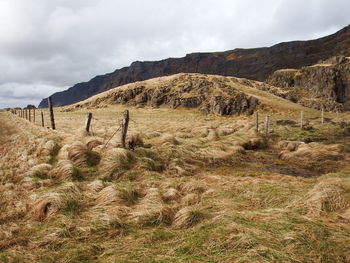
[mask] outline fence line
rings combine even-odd
[[[129,121],[134,121],[129,118],[129,111],[125,110],[123,114],[123,118],[119,127],[106,144],[107,145],[111,138],[121,129],[121,139],[122,147],[126,148],[126,136],[128,128]],[[13,109],[8,109],[11,113],[19,117],[27,120],[36,124],[35,119],[36,112],[34,107],[32,112],[30,108],[20,109],[17,108]],[[49,108],[48,109],[48,114],[50,119],[51,129],[55,130],[56,126],[54,116],[54,109],[51,96],[50,98],[49,96],[48,101]],[[273,124],[271,121],[272,115],[265,113],[264,129],[264,133],[268,135],[271,131],[271,125]],[[96,117],[95,119],[90,111],[86,116],[84,128],[88,134],[91,130],[92,124],[91,126],[92,119],[98,120]],[[305,121],[305,115],[304,111],[300,111],[300,129],[304,129],[306,128],[304,124],[309,122]],[[255,128],[256,132],[259,132],[259,113],[260,112],[256,111],[255,116]],[[41,110],[40,114],[41,116],[41,126],[45,128],[45,121],[44,114],[45,110]],[[325,120],[324,115],[324,108],[322,108],[320,112],[320,124],[324,124]],[[339,111],[336,111],[336,124],[339,123]],[[33,115],[30,113],[33,112]],[[294,123],[297,125],[297,122]]]

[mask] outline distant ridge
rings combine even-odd
[[[55,93],[52,95],[54,106],[63,106],[75,103],[86,99],[94,95],[118,86],[138,81],[145,80],[156,77],[165,76],[180,73],[194,73],[211,74],[240,77],[256,80],[264,81],[270,74],[279,69],[290,68],[299,68],[303,66],[307,66],[328,58],[339,55],[350,56],[350,24],[334,34],[314,40],[285,42],[269,47],[246,49],[236,49],[224,52],[202,53],[193,53],[181,58],[171,58],[158,61],[133,62],[129,67],[125,67],[104,75],[97,76],[89,81],[76,84],[67,90]],[[44,99],[40,102],[39,107],[47,107],[47,99]]]

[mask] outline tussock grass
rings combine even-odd
[[[187,228],[191,227],[199,223],[207,217],[207,216],[202,210],[197,207],[185,207],[181,209],[175,214],[174,222],[173,223],[173,227],[178,229]]]
[[[48,173],[49,177],[55,179],[53,180],[61,181],[68,180],[70,179],[74,181],[81,181],[85,178],[84,177],[78,167],[75,166],[71,161],[67,160],[60,160],[56,165],[54,169],[53,169]]]
[[[101,161],[100,170],[104,178],[117,179],[121,177],[123,172],[126,170],[128,170],[134,165],[135,161],[135,157],[133,153],[132,152],[122,148],[113,148],[108,151],[103,157]]]
[[[174,214],[174,209],[165,205],[162,199],[158,188],[149,188],[146,194],[135,207],[134,211],[131,212],[129,219],[131,223],[142,226],[154,226],[162,224],[162,223],[167,224],[171,224]]]
[[[128,183],[120,183],[115,186],[119,193],[120,198],[128,205],[134,205],[137,201],[141,194],[139,192],[132,184]]]
[[[56,192],[52,192],[45,194],[38,198],[35,202],[30,205],[30,210],[29,215],[34,219],[40,221],[50,218],[61,210],[66,213],[73,214],[77,214],[82,206],[81,203],[81,193],[79,188],[75,184],[71,183],[66,183],[59,188]]]
[[[98,153],[88,149],[87,146],[80,142],[76,142],[68,148],[68,158],[78,167],[82,168],[89,167],[97,165],[100,161],[100,156]]]
[[[327,214],[325,213],[333,212],[346,209],[350,206],[350,183],[349,179],[327,178],[329,179],[323,179],[318,183],[308,192],[300,203],[298,207],[305,213],[310,216],[319,216]]]
[[[100,192],[104,187],[104,185],[102,181],[97,179],[98,180],[95,180],[87,185],[87,188],[92,191],[95,192]]]
[[[47,179],[50,177],[49,174],[50,170],[52,169],[52,165],[45,163],[41,164],[40,164],[33,167],[27,172],[27,176],[34,177],[36,177],[40,179]]]

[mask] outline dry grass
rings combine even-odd
[[[297,145],[294,143],[289,142],[285,151],[280,152],[280,158],[284,160],[299,162],[305,160],[315,161],[336,160],[343,158],[342,151],[342,147],[339,145],[326,145],[319,143],[315,143],[303,144]]]
[[[135,160],[135,158],[132,152],[122,148],[113,148],[109,150],[108,150],[105,155],[102,159],[100,167],[100,170],[104,178],[114,179],[118,179],[121,175],[122,177],[122,172],[131,168]]]
[[[49,173],[52,168],[52,165],[44,163],[42,164],[40,164],[33,167],[28,171],[27,176],[40,178],[41,179],[45,179],[49,178]]]
[[[330,178],[332,179],[323,179],[318,183],[307,193],[303,199],[300,204],[300,209],[309,216],[320,216],[330,212],[336,212],[334,211],[344,210],[350,206],[350,182],[347,178],[347,180],[335,178],[336,179]]]
[[[60,181],[71,179],[72,180],[78,180],[78,181],[83,179],[83,177],[81,174],[81,172],[71,161],[67,160],[59,160],[54,169],[51,170],[48,174],[49,177],[55,180]]]
[[[98,153],[91,150],[84,144],[79,142],[76,142],[67,149],[68,153],[68,158],[78,167],[83,168],[97,165],[100,161],[100,156]]]
[[[259,83],[241,79],[217,77],[217,80],[258,97],[262,102],[260,116],[271,113],[271,133],[265,137],[255,132],[253,116],[235,116],[225,117],[198,114],[195,110],[181,109],[176,110],[128,107],[130,111],[129,138],[136,146],[134,151],[116,148],[120,140],[120,132],[111,137],[119,127],[118,118],[127,107],[116,105],[90,109],[82,108],[68,112],[55,108],[57,131],[47,130],[7,114],[0,114],[0,155],[0,262],[309,262],[347,262],[349,248],[349,147],[346,130],[331,124],[320,126],[317,112],[291,103],[255,88]],[[305,110],[305,117],[310,119],[311,130],[304,130],[294,127],[276,125],[276,120],[298,120],[301,109]],[[71,134],[82,129],[87,111],[93,112],[93,129],[90,134]],[[37,169],[46,179],[27,176]],[[313,143],[302,144],[305,138],[311,138]],[[307,164],[309,158],[315,158],[313,166]],[[171,84],[172,77],[168,77],[163,84]],[[335,118],[334,114],[326,113],[326,117]],[[345,112],[342,117],[345,121],[349,116]],[[193,80],[207,77],[196,75]],[[206,76],[214,81],[215,76]],[[284,153],[278,158],[280,151]]]
[[[175,214],[175,216],[173,226],[173,227],[178,229],[187,228],[191,227],[201,222],[206,216],[204,212],[200,209],[196,207],[185,207],[181,209]]]
[[[135,207],[134,211],[132,211],[129,218],[130,222],[137,225],[144,226],[156,226],[162,224],[171,224],[173,218],[174,212],[172,208],[165,205],[159,192],[159,188],[149,188],[146,194]]]

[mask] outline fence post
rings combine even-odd
[[[27,121],[28,119],[28,112],[26,108],[25,110],[25,117]]]
[[[36,111],[34,107],[33,112],[33,122],[35,123],[36,116],[34,115],[36,115]]]
[[[41,122],[43,128],[44,126],[44,115],[42,111],[41,112]]]
[[[324,108],[322,108],[321,111],[321,124],[324,124]]]
[[[86,133],[87,132],[91,131],[90,130],[91,121],[92,117],[92,113],[88,113],[86,117],[85,126]]]
[[[256,113],[255,128],[256,132],[260,131],[259,130],[259,114],[257,111]]]
[[[268,134],[269,130],[269,116],[270,115],[266,114],[265,121],[265,134]]]
[[[48,101],[50,116],[51,127],[54,131],[55,129],[55,123],[53,109],[52,100],[51,95],[49,98],[48,96]]]
[[[29,108],[28,110],[29,122],[31,122],[31,109]]]
[[[121,134],[121,139],[122,147],[125,148],[126,148],[126,143],[125,143],[127,132],[129,120],[129,112],[130,111],[126,110],[124,112],[124,117],[122,121]]]
[[[303,111],[301,111],[300,120],[300,128],[303,129]]]

